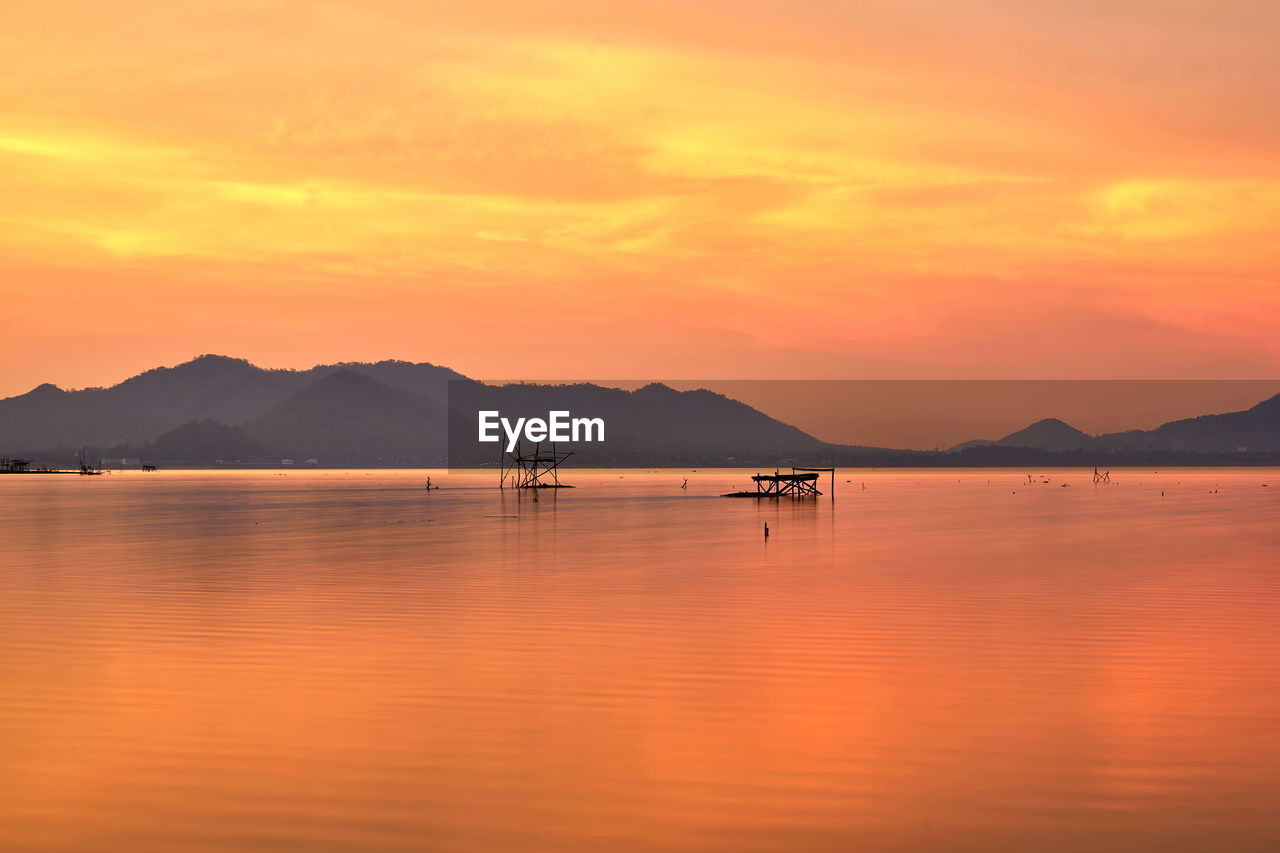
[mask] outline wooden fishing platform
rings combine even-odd
[[[521,489],[552,489],[573,488],[571,484],[560,483],[558,475],[560,466],[568,457],[573,456],[573,452],[557,451],[553,444],[550,450],[542,450],[540,445],[535,445],[533,453],[523,453],[518,442],[516,450],[503,456],[502,460],[499,487],[504,489],[509,483],[512,488]]]
[[[46,467],[31,467],[31,460],[2,458],[0,462],[0,474],[30,475],[49,474],[72,474],[76,475],[89,474],[101,474],[101,471],[88,469],[84,466],[77,470],[54,469]]]
[[[817,470],[793,468],[791,474],[783,474],[776,471],[772,474],[757,474],[751,478],[755,484],[756,489],[723,494],[724,497],[759,498],[804,497],[816,497],[822,494],[817,485],[820,475]],[[831,471],[834,478],[834,469],[820,469]]]

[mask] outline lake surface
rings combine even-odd
[[[539,497],[497,491],[494,474],[400,471],[123,472],[100,477],[0,476],[0,849],[7,851],[919,851],[1278,850],[1280,841],[1280,471],[1273,469],[1114,471],[1115,485],[1096,488],[1085,471],[961,470],[841,471],[835,500],[763,503],[714,497],[748,485],[744,471],[570,472],[578,488]]]

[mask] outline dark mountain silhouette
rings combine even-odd
[[[1280,393],[1244,411],[1206,415],[1169,422],[1149,431],[1136,430],[1102,435],[1096,439],[1098,445],[1120,450],[1148,450],[1157,449],[1216,453],[1246,451],[1280,451]]]
[[[278,457],[273,450],[247,436],[240,428],[205,420],[190,422],[165,433],[137,449],[126,447],[112,448],[108,455],[115,457],[133,456],[150,460],[203,464],[217,460],[268,463],[277,461]]]
[[[69,464],[82,444],[106,456],[137,456],[152,462],[214,463],[217,459],[252,461],[317,458],[325,465],[442,465],[446,459],[445,439],[450,418],[465,417],[451,432],[464,440],[451,450],[453,464],[496,463],[499,446],[474,442],[476,410],[495,409],[507,417],[544,417],[552,408],[605,419],[609,431],[604,445],[578,445],[575,463],[601,465],[716,464],[774,465],[786,462],[887,465],[970,464],[1077,463],[1104,456],[1110,464],[1178,459],[1187,464],[1222,464],[1234,460],[1271,464],[1280,450],[1280,394],[1245,410],[1173,421],[1151,430],[1135,430],[1094,437],[1051,417],[997,440],[968,442],[944,453],[828,444],[733,399],[705,390],[680,392],[656,383],[631,392],[584,383],[566,386],[523,385],[487,386],[441,366],[394,361],[322,365],[304,370],[265,370],[240,359],[208,355],[174,367],[150,370],[112,387],[67,391],[46,383],[23,395],[0,400],[0,452],[57,464]]]
[[[1074,450],[1096,446],[1094,437],[1056,418],[1045,418],[995,441],[976,440],[962,443],[952,448],[953,451],[979,446],[1018,447],[1057,451]]]
[[[707,390],[678,391],[656,382],[630,392],[586,383],[554,386],[532,384],[486,385],[476,384],[454,389],[450,455],[451,464],[494,463],[501,450],[496,444],[483,444],[475,440],[475,412],[483,410],[499,410],[505,418],[546,417],[550,410],[570,411],[575,416],[602,417],[608,428],[604,445],[578,445],[575,450],[583,464],[614,465],[637,464],[662,464],[675,461],[746,460],[772,464],[782,457],[825,452],[830,446],[790,425],[778,421],[738,401]]]
[[[0,401],[0,445],[39,448],[84,444],[107,445],[125,443],[140,444],[184,423],[207,419],[234,424],[257,414],[309,381],[306,376],[292,371],[269,371],[252,366],[246,361],[218,356],[204,356],[176,367],[153,369],[109,388],[66,391],[44,384],[28,394]]]
[[[956,445],[951,451],[960,451],[978,447],[1014,447],[1058,451],[1089,449],[1114,453],[1132,451],[1169,451],[1199,453],[1280,452],[1280,395],[1276,395],[1244,411],[1206,415],[1172,421],[1150,430],[1131,430],[1092,436],[1055,418],[1047,418],[996,441],[976,440]]]
[[[393,388],[417,395],[443,406],[447,403],[450,381],[469,380],[461,374],[448,368],[428,364],[388,360],[370,364],[360,363],[345,363],[316,369],[322,372],[340,369],[352,371],[367,376]]]
[[[42,450],[63,447],[128,445],[136,448],[166,432],[193,421],[210,420],[229,425],[242,424],[259,417],[315,381],[342,369],[361,373],[386,384],[444,404],[448,381],[465,378],[454,371],[430,364],[387,361],[371,364],[320,365],[303,371],[261,369],[244,360],[215,355],[205,355],[171,368],[155,368],[112,387],[65,391],[47,383],[23,395],[0,400],[0,447]]]
[[[437,400],[385,384],[355,369],[342,368],[324,376],[243,426],[244,433],[259,443],[276,449],[281,455],[294,458],[313,458],[347,464],[415,465],[439,465],[444,463],[445,406]]]
[[[457,434],[474,437],[476,409],[493,408],[510,417],[545,416],[553,408],[605,419],[610,429],[606,444],[579,447],[581,464],[656,464],[660,461],[745,462],[772,464],[781,458],[824,451],[824,443],[733,399],[707,391],[680,392],[656,383],[632,392],[588,384],[565,386],[485,386],[444,367],[403,362],[355,363],[321,366],[302,371],[264,370],[239,359],[205,355],[185,364],[149,371],[111,388],[66,392],[48,385],[0,403],[0,445],[63,464],[84,444],[109,457],[139,457],[151,462],[271,461],[318,459],[328,465],[445,465],[450,386],[473,397],[461,402],[467,419]],[[459,456],[453,464],[496,462],[499,446],[477,444],[470,456]]]

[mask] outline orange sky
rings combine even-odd
[[[1280,50],[1280,6],[1268,0],[865,2],[469,0],[465,2],[26,2],[5,3],[0,108],[0,397],[49,380],[67,387],[112,383],[143,369],[217,351],[273,367],[393,357],[447,364],[471,375],[834,377],[1274,377],[1280,374]]]

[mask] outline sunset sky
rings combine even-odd
[[[0,92],[0,397],[52,380],[65,388],[113,383],[144,369],[216,351],[274,367],[387,358],[434,361],[476,376],[937,378],[1274,377],[1280,374],[1280,8],[1271,0],[1128,2],[1112,0],[560,2],[512,0],[453,2],[17,2],[5,3]]]

